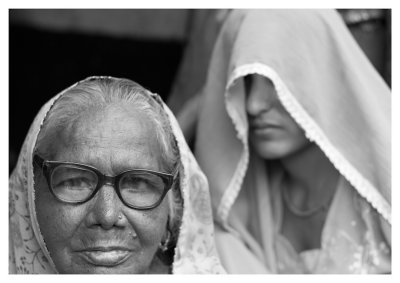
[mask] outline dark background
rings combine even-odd
[[[114,35],[112,31],[84,30],[84,24],[71,27],[53,28],[52,24],[57,23],[57,19],[47,19],[48,26],[29,18],[30,10],[10,10],[9,43],[9,173],[11,173],[28,130],[34,118],[43,104],[60,91],[78,81],[93,75],[105,75],[129,78],[137,82],[166,99],[169,92],[182,55],[185,40],[180,34],[162,35],[163,30],[157,31],[144,38],[136,32]],[[120,20],[121,24],[131,19],[124,13],[125,20]],[[182,24],[187,25],[186,17],[181,17]],[[115,16],[103,21],[116,21]],[[133,18],[141,11],[132,11]],[[64,14],[69,12],[74,15],[74,10],[69,11],[63,10]],[[50,14],[51,10],[41,12],[45,15]],[[87,11],[88,14],[96,14],[96,11]],[[151,19],[151,13],[148,20],[155,21],[158,19]]]
[[[78,81],[93,75],[107,75],[132,79],[154,92],[158,93],[166,100],[173,84],[193,23],[191,19],[197,10],[126,10],[122,11],[70,10],[40,10],[9,10],[9,174],[14,167],[21,147],[31,123],[42,105],[60,91]],[[390,85],[391,79],[391,10],[380,10],[376,13],[360,13],[351,13],[352,10],[339,10],[353,34],[378,71]]]

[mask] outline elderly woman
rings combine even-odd
[[[174,117],[158,96],[129,80],[106,77],[91,77],[72,86],[56,96],[43,107],[33,123],[21,151],[18,163],[10,179],[10,273],[216,273],[223,272],[214,248],[212,219],[207,182],[189,150]]]
[[[215,220],[218,225],[216,229],[216,241],[221,260],[229,273],[391,273],[391,219],[390,124],[391,95],[388,87],[359,48],[337,13],[331,10],[239,10],[230,12],[220,32],[212,55],[197,127],[195,154],[209,181]]]

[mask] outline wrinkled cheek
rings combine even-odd
[[[39,225],[44,241],[52,259],[56,266],[59,272],[63,272],[64,269],[69,267],[72,263],[70,251],[71,241],[80,221],[79,222],[80,217],[79,213],[68,209],[62,204],[51,202],[53,201],[48,201],[46,205],[42,203],[42,207],[38,211],[38,219]]]
[[[162,216],[158,215],[144,215],[143,218],[141,225],[143,227],[138,232],[142,237],[143,241],[147,246],[152,245],[158,245],[166,231],[167,221],[167,217]]]
[[[58,202],[57,200],[52,199],[46,195],[41,195],[39,194],[36,202],[37,206],[36,208],[39,225],[42,235],[46,236],[47,240],[56,241],[61,240],[64,238],[68,238],[71,232],[74,225],[74,220],[77,219],[77,214],[66,205]]]
[[[68,211],[61,208],[56,208],[53,212],[49,218],[53,218],[49,221],[51,224],[51,229],[56,230],[51,233],[61,242],[65,241],[72,237],[82,219],[83,215],[74,211]]]
[[[64,238],[68,238],[73,230],[72,228],[74,225],[73,223],[77,218],[76,212],[74,212],[74,207],[61,203],[55,199],[48,189],[47,184],[42,178],[35,189],[35,202],[37,218],[41,233],[47,245],[49,245],[54,242],[60,241],[62,242]]]
[[[168,209],[167,205],[162,205],[156,209],[148,211],[143,211],[136,215],[132,215],[130,220],[139,237],[142,246],[147,248],[155,253],[157,249],[159,244],[166,233],[168,217]]]

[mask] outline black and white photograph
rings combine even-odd
[[[392,8],[235,8],[187,8],[183,2],[181,8],[36,8],[8,7],[8,274],[269,274],[386,274],[387,279],[392,273]]]

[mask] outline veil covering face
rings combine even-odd
[[[233,10],[225,22],[217,39],[211,59],[196,134],[195,156],[209,181],[214,217],[218,226],[217,247],[227,272],[251,273],[258,272],[288,273],[292,272],[337,273],[390,272],[391,219],[391,91],[354,40],[340,17],[334,10],[260,10]],[[320,249],[307,251],[298,254],[279,233],[282,216],[282,205],[279,187],[282,173],[274,167],[273,162],[263,160],[252,152],[248,142],[249,128],[245,106],[245,91],[243,77],[250,74],[258,74],[272,81],[281,104],[298,125],[304,130],[306,137],[318,146],[341,175],[339,183],[322,232]]]
[[[37,138],[45,117],[59,97],[78,84],[90,80],[104,77],[90,77],[77,83],[58,94],[43,106],[33,122],[21,150],[17,164],[10,178],[9,187],[9,273],[34,273],[38,274],[53,273],[58,273],[40,232],[36,214],[33,168],[33,152]],[[179,149],[180,161],[180,190],[183,201],[183,213],[172,266],[172,273],[225,273],[218,259],[214,243],[214,232],[209,193],[207,180],[198,165],[186,143],[176,120],[173,114],[163,102],[155,95],[162,105],[170,124]],[[105,77],[110,79],[115,78]]]

